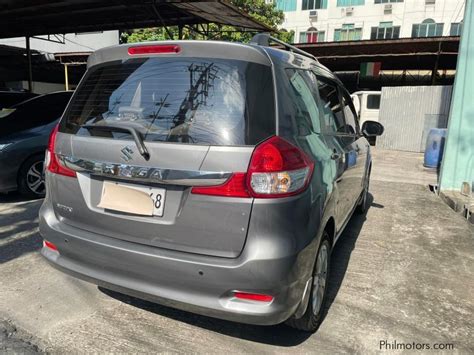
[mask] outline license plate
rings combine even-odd
[[[153,202],[153,210],[152,214],[155,216],[162,217],[164,213],[164,209],[166,193],[165,189],[161,188],[142,186],[132,184],[120,183],[112,183],[118,186],[142,192],[147,194]],[[104,189],[106,184],[110,184],[112,182],[106,182],[103,187]],[[133,206],[127,206],[128,211],[130,212],[129,208],[133,208]]]

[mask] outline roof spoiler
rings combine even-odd
[[[262,46],[270,46],[270,43],[276,43],[283,46],[287,50],[291,52],[297,53],[304,56],[312,59],[318,61],[316,57],[307,52],[285,42],[273,37],[268,33],[258,33],[251,39],[250,44]]]

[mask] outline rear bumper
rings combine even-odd
[[[275,250],[286,250],[282,248],[269,246],[265,257],[265,250],[255,250],[250,239],[240,257],[232,259],[228,258],[213,257],[173,251],[152,247],[95,234],[62,223],[55,215],[49,200],[45,200],[40,213],[40,234],[58,247],[59,253],[43,247],[41,254],[57,268],[76,277],[113,290],[190,312],[243,323],[269,325],[281,323],[293,315],[300,305],[306,283],[310,276],[311,269],[308,265],[308,254],[313,254],[311,245],[296,253],[276,255]],[[269,304],[235,299],[231,294],[235,290],[274,295],[273,301]]]

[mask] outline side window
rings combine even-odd
[[[316,84],[316,79],[312,72],[301,70],[287,69],[286,71],[290,85],[290,89],[294,108],[294,122],[300,135],[307,135],[312,131],[320,134],[320,115],[317,98],[315,90]]]
[[[350,105],[351,100],[348,96],[344,96],[343,99],[344,112],[345,120],[346,125],[345,128],[346,133],[351,134],[356,134],[358,131],[358,124],[356,116],[353,111]]]
[[[381,95],[377,94],[371,94],[367,96],[367,109],[369,109],[378,110],[380,107]]]
[[[325,131],[329,133],[346,133],[344,116],[343,112],[343,108],[340,101],[339,90],[335,84],[325,79],[318,78],[318,89],[322,105],[323,123]]]

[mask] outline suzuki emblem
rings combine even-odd
[[[122,153],[121,158],[126,162],[127,162],[133,159],[133,156],[132,156],[134,152],[133,151],[129,146],[127,146],[123,148],[122,147],[121,152]]]

